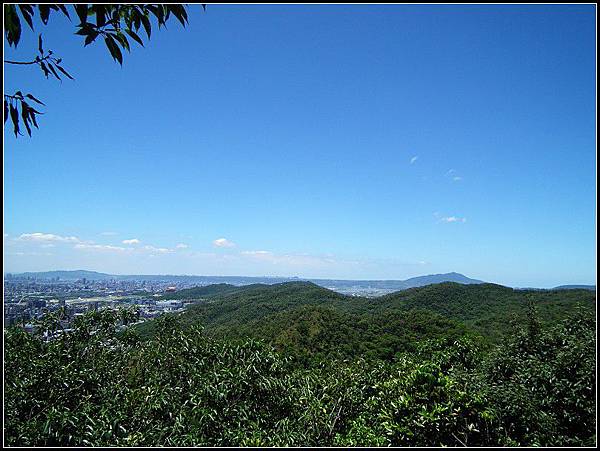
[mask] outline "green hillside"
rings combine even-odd
[[[530,308],[527,323],[517,326],[498,346],[482,348],[475,339],[453,337],[451,330],[462,333],[459,326],[435,313],[409,311],[388,321],[383,313],[373,330],[419,340],[412,349],[398,353],[392,361],[378,358],[344,360],[326,357],[316,366],[301,367],[263,343],[246,339],[214,339],[199,327],[182,324],[171,314],[155,320],[155,333],[147,340],[140,340],[132,328],[116,334],[114,324],[135,319],[126,312],[89,312],[75,322],[73,330],[48,341],[43,334],[61,327],[59,314],[49,314],[32,335],[17,327],[5,328],[4,438],[7,446],[93,446],[102,447],[125,446],[341,446],[592,446],[596,445],[595,316],[590,309],[578,311],[553,324],[541,324],[534,308]],[[355,315],[315,305],[277,313],[264,321],[262,332],[278,343],[291,343],[294,350],[308,336],[305,349],[313,351],[324,341],[323,351],[338,341],[341,352],[363,339],[362,324],[354,325]],[[296,287],[276,287],[275,291],[291,293]],[[445,329],[449,335],[434,338]]]
[[[136,320],[136,312],[92,311],[78,318],[71,329],[48,341],[43,333],[61,330],[60,313],[46,314],[32,335],[17,327],[5,328],[5,440],[9,446],[460,446],[593,446],[596,442],[596,346],[595,293],[588,290],[522,291],[491,284],[469,285],[446,283],[402,291],[378,298],[347,297],[308,282],[238,287],[224,284],[197,288],[183,293],[201,300],[183,314],[169,315],[120,331],[114,326]]]
[[[210,298],[193,306],[181,316],[185,324],[202,324],[209,333],[218,332],[220,337],[250,336],[276,344],[287,331],[289,336],[306,335],[308,330],[296,322],[310,322],[302,318],[309,314],[316,315],[311,320],[323,330],[345,330],[344,337],[357,337],[356,344],[351,346],[356,356],[368,351],[370,343],[376,343],[379,350],[381,338],[376,331],[377,327],[382,328],[382,334],[391,337],[390,341],[404,341],[394,324],[406,318],[407,312],[417,310],[429,312],[430,316],[448,321],[446,329],[455,331],[458,323],[464,332],[476,332],[492,342],[499,342],[510,330],[510,322],[525,321],[528,304],[534,302],[542,323],[549,323],[561,319],[578,308],[595,309],[595,293],[588,290],[558,290],[536,291],[517,290],[494,284],[479,284],[467,285],[449,282],[405,290],[376,298],[367,298],[343,295],[308,282],[290,282],[272,285],[257,285],[238,287],[223,284],[185,290],[185,296],[195,293],[198,298]],[[152,326],[144,325],[140,328],[148,334]],[[307,307],[322,307],[327,309],[307,309]],[[302,340],[291,340],[298,343]]]
[[[323,305],[334,306],[352,301],[351,297],[342,295],[318,286],[310,282],[289,282],[273,285],[253,285],[241,287],[237,290],[220,294],[213,297],[210,302],[197,304],[191,307],[184,315],[184,321],[198,322],[207,327],[212,327],[220,325],[235,326],[241,326],[253,321],[260,320],[276,313],[307,305]]]
[[[468,335],[473,336],[478,335],[461,323],[446,318],[436,313],[424,310],[412,310],[404,312],[388,312],[377,316],[349,313],[325,305],[304,305],[291,309],[278,312],[261,319],[255,319],[245,324],[225,325],[207,328],[207,332],[213,336],[225,339],[244,339],[249,338],[265,341],[284,354],[293,357],[298,366],[305,366],[333,359],[353,359],[361,356],[365,358],[391,360],[399,353],[406,351],[414,351],[420,341],[443,338],[452,341]]]

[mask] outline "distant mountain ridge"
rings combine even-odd
[[[484,281],[473,279],[455,272],[440,274],[434,274],[415,277],[404,280],[362,280],[330,279],[313,279],[293,277],[258,277],[236,276],[203,276],[181,275],[115,275],[93,271],[83,270],[74,270],[70,271],[59,270],[43,272],[28,272],[15,274],[11,276],[24,277],[30,277],[38,279],[53,279],[57,277],[62,280],[76,280],[85,278],[89,280],[140,280],[157,281],[164,280],[183,281],[203,283],[228,283],[234,285],[245,285],[259,283],[271,284],[297,280],[304,281],[310,281],[322,286],[329,286],[334,285],[343,287],[360,286],[366,286],[383,289],[405,289],[423,286],[435,283],[452,282],[467,284],[475,284],[484,283]]]
[[[470,278],[462,274],[454,272],[450,272],[452,273],[427,275],[411,278],[404,281],[408,288],[411,288],[446,282],[454,282],[462,284],[480,284],[485,283],[484,281]]]
[[[552,288],[555,290],[559,290],[578,289],[584,289],[594,291],[596,290],[596,285],[563,285]]]
[[[56,271],[35,272],[13,273],[8,273],[15,277],[30,277],[38,279],[54,279],[57,277],[62,280],[77,280],[85,278],[89,280],[105,280],[120,277],[94,271],[82,270],[54,270]]]
[[[183,282],[200,285],[227,284],[239,286],[257,284],[273,284],[292,281],[309,281],[323,287],[347,290],[354,288],[367,288],[394,291],[420,287],[433,284],[448,282],[454,282],[467,285],[487,283],[484,281],[470,278],[462,274],[455,272],[418,276],[403,280],[358,280],[336,279],[313,279],[294,277],[216,276],[178,275],[116,275],[86,270],[55,270],[57,271],[10,273],[14,277],[31,277],[37,279],[53,279],[57,277],[64,281],[73,281],[85,278],[90,281],[111,280],[135,280],[159,282],[164,281]],[[556,290],[569,289],[581,289],[596,290],[596,285],[563,285],[552,288]],[[538,289],[533,287],[524,289]]]

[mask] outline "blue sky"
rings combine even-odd
[[[121,69],[100,41],[85,48],[72,23],[57,15],[36,28],[76,81],[45,79],[38,68],[5,67],[5,93],[19,89],[33,94],[47,104],[34,136],[15,139],[9,126],[4,132],[4,262],[6,271],[86,269],[125,274],[271,275],[360,279],[401,279],[422,274],[456,271],[477,278],[513,286],[552,286],[565,283],[595,283],[596,170],[595,123],[595,5],[462,6],[458,5],[248,6],[209,5],[206,13],[193,4],[187,29],[174,22],[165,30],[155,30],[145,49],[133,43]],[[37,36],[26,29],[17,50],[5,48],[11,59],[26,59],[35,54]]]

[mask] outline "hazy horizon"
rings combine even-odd
[[[76,268],[78,269],[53,269],[37,271],[20,271],[16,272],[4,270],[3,275],[10,274],[36,273],[53,272],[75,272],[80,271],[119,276],[160,276],[187,277],[242,278],[302,279],[313,280],[329,280],[352,281],[364,282],[375,281],[402,281],[414,278],[452,274],[457,274],[475,280],[481,280],[485,283],[492,283],[514,288],[542,288],[546,289],[566,285],[580,285],[595,286],[597,281],[589,282],[573,282],[557,283],[546,286],[522,285],[504,284],[491,280],[483,280],[470,274],[465,274],[455,271],[451,271],[440,273],[424,273],[406,278],[400,279],[374,278],[346,278],[342,277],[330,278],[316,277],[296,275],[284,275],[262,274],[257,275],[237,274],[203,274],[181,273],[119,273],[108,271],[101,271],[89,269]]]

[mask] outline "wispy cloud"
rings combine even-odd
[[[236,246],[235,243],[234,243],[230,241],[225,238],[220,238],[213,241],[213,246],[223,248],[231,248]]]
[[[127,245],[138,244],[140,243],[140,240],[136,238],[132,238],[134,239],[127,239],[122,241],[122,243]]]
[[[144,250],[152,252],[160,253],[165,254],[163,253],[168,253],[173,252],[173,250],[168,248],[151,246],[149,245],[147,245],[143,247]]]
[[[418,156],[414,156],[410,159],[410,163],[411,165],[413,164],[418,160]]]
[[[165,254],[173,252],[173,250],[168,248],[151,246],[150,244],[142,247],[128,247],[111,245],[88,243],[75,244],[74,248],[80,250],[92,251],[125,253],[146,254]]]
[[[69,237],[65,237],[58,235],[53,234],[36,232],[37,233],[30,233],[22,234],[17,238],[19,241],[42,242],[73,242],[77,243],[82,241],[78,238],[73,236]]]
[[[49,253],[29,252],[11,252],[4,254],[7,256],[51,256],[54,254],[50,253]]]
[[[457,175],[457,171],[454,169],[450,169],[446,172],[445,176],[455,182],[462,181],[464,177]]]
[[[179,249],[185,249],[189,247],[188,245],[183,243],[180,243],[176,245],[176,248]]]
[[[241,253],[242,255],[255,256],[261,257],[262,256],[273,255],[273,253],[269,251],[259,250],[255,250],[253,251],[242,251]]]
[[[464,223],[468,220],[464,217],[462,218],[454,216],[450,216],[448,217],[442,217],[441,220],[442,222],[449,223],[460,223],[458,222]]]
[[[81,243],[74,246],[75,249],[83,250],[104,251],[111,251],[124,252],[134,250],[130,247],[125,247],[109,245],[105,245],[85,243]]]

